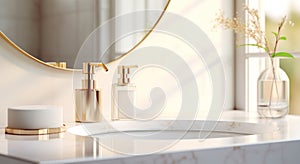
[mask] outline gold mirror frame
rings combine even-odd
[[[37,62],[47,66],[53,68],[61,70],[73,71],[77,71],[81,69],[76,69],[59,67],[55,66],[56,64],[54,64],[47,63],[39,59],[28,53],[24,50],[21,48],[10,39],[1,31],[0,32],[0,37],[2,38],[10,45],[22,54]],[[128,51],[113,60],[108,63],[110,63],[114,62],[120,59],[131,52],[141,44],[151,33],[158,24],[162,18],[166,11],[171,1],[172,0],[167,0],[167,2],[162,12],[162,13],[152,27],[140,41]],[[58,64],[56,65],[60,65],[64,66],[64,64],[62,63],[56,63]]]

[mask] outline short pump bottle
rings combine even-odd
[[[96,81],[94,78],[95,71],[97,67],[102,67],[107,71],[108,71],[107,67],[104,64],[100,63],[83,63],[82,74],[83,72],[84,78],[82,81],[82,88],[80,89],[76,89],[75,92],[75,106],[76,122],[100,122],[102,119],[101,110],[102,106],[101,99],[101,91],[96,86]]]
[[[135,111],[134,113],[135,101],[136,87],[132,82],[131,84],[131,79],[129,76],[130,72],[131,74],[131,69],[139,67],[135,65],[126,66],[120,65],[122,66],[118,66],[118,73],[119,75],[118,82],[112,85],[112,114],[111,118],[112,120],[133,119],[135,118]]]

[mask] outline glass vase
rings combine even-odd
[[[262,72],[259,77],[257,83],[257,110],[259,114],[261,117],[272,118],[278,118],[283,117],[288,114],[289,108],[289,79],[286,73],[279,66],[279,59],[277,58],[271,58],[270,61],[269,67]]]

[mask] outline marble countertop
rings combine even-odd
[[[81,162],[88,163],[88,162],[117,163],[198,163],[200,159],[203,163],[281,163],[287,162],[290,163],[299,163],[300,157],[297,152],[300,152],[300,116],[295,116],[289,115],[284,118],[278,119],[269,119],[259,118],[256,114],[252,114],[240,111],[228,111],[223,113],[220,120],[227,121],[245,122],[252,123],[260,123],[269,126],[275,127],[273,132],[266,135],[250,135],[220,138],[216,138],[200,140],[198,139],[180,140],[166,149],[152,154],[143,155],[124,154],[113,151],[101,144],[95,139],[91,137],[78,136],[68,132],[52,135],[30,136],[23,136],[9,135],[4,133],[4,129],[0,129],[0,160],[9,160],[27,163],[62,163]],[[129,152],[134,152],[143,151],[143,147],[154,146],[150,144],[144,146],[142,142],[130,146]],[[126,147],[127,142],[121,142],[113,144],[122,144]],[[74,126],[74,123],[70,123],[69,126]]]

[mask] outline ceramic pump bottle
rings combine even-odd
[[[130,72],[131,74],[131,69],[139,67],[135,65],[126,66],[120,65],[122,66],[118,66],[118,73],[119,75],[118,82],[112,85],[112,117],[111,115],[112,120],[129,119],[134,119],[135,117],[134,106],[135,108],[135,100],[136,88],[135,84],[131,83],[131,79],[129,76]]]

